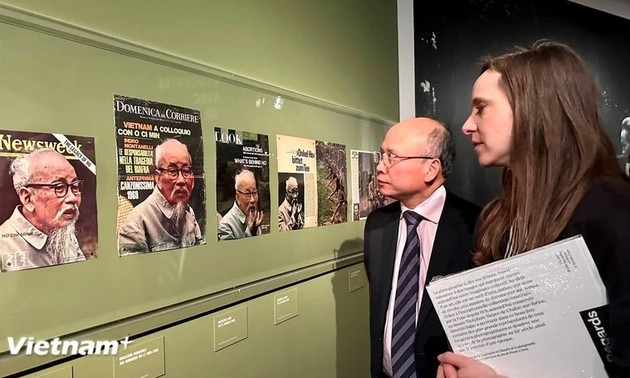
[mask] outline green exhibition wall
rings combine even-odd
[[[199,62],[240,75],[391,120],[398,120],[398,70],[396,1],[375,0],[185,0],[175,1],[73,0],[1,0],[6,4],[126,41]]]
[[[163,339],[165,377],[182,378],[242,378],[281,377],[317,378],[328,377],[351,378],[369,377],[369,355],[368,318],[366,312],[368,301],[366,286],[356,291],[348,292],[348,272],[361,268],[361,264],[336,271],[291,287],[296,288],[299,295],[299,315],[274,326],[273,293],[237,305],[238,308],[247,307],[249,328],[248,338],[216,352],[213,348],[212,316],[201,317],[177,326],[153,333],[133,342],[137,344]],[[89,356],[66,362],[26,376],[28,378],[104,378],[119,377],[115,372],[116,359],[109,356]],[[365,275],[362,279],[365,285]]]
[[[363,222],[351,222],[279,234],[277,230],[277,200],[272,194],[270,235],[221,243],[215,240],[215,164],[214,126],[269,134],[271,178],[276,175],[275,134],[284,134],[345,144],[349,166],[350,149],[377,149],[385,129],[397,117],[396,40],[395,3],[375,1],[315,2],[265,1],[205,2],[156,2],[141,7],[140,2],[30,1],[6,1],[0,7],[0,63],[4,71],[0,92],[0,112],[3,116],[3,129],[62,133],[95,137],[97,173],[98,258],[87,262],[0,275],[0,290],[5,305],[0,313],[0,375],[55,361],[51,358],[34,359],[7,356],[7,336],[32,336],[39,339],[67,336],[78,338],[123,338],[227,307],[238,302],[311,280],[361,261]],[[119,258],[116,249],[117,200],[113,94],[140,98],[199,110],[203,119],[208,244],[188,249]],[[282,96],[285,104],[280,111],[271,106],[275,97]],[[323,294],[321,303],[335,304],[332,293]],[[268,106],[256,107],[256,100],[266,98]],[[276,194],[278,183],[272,180],[270,192]],[[307,322],[299,327],[314,326]]]

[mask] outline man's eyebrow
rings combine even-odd
[[[382,152],[385,152],[395,155],[399,154],[397,153],[395,148],[391,148],[389,149],[384,149],[386,150],[381,149]]]
[[[175,163],[170,163],[166,166],[169,168],[178,168],[179,166],[179,164]],[[191,164],[187,163],[185,163],[181,165],[181,168],[187,168],[185,167],[191,168]]]
[[[65,178],[67,177],[53,177],[51,181],[51,183],[62,183],[60,182],[67,183],[71,183],[78,180],[78,178],[79,177],[75,176],[70,180],[69,181]]]

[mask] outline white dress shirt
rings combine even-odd
[[[420,256],[418,300],[416,306],[416,322],[423,295],[428,267],[430,260],[437,230],[439,220],[445,203],[446,193],[444,186],[441,186],[426,200],[411,210],[401,203],[401,213],[400,217],[392,284],[386,318],[383,341],[383,371],[392,377],[391,349],[392,329],[394,306],[399,269],[404,246],[406,241],[406,231],[407,227],[406,222],[402,214],[409,209],[424,217],[417,228],[421,247]]]

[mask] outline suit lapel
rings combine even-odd
[[[426,287],[435,275],[441,275],[448,271],[449,264],[457,244],[457,239],[454,235],[454,229],[459,220],[457,212],[453,210],[449,204],[447,197],[438,226],[425,282]],[[424,291],[417,321],[417,330],[419,330],[433,306],[427,291]]]
[[[380,246],[381,250],[379,254],[381,257],[380,264],[382,272],[381,290],[379,300],[379,329],[383,329],[385,325],[385,320],[391,291],[392,287],[392,283],[398,233],[400,214],[400,206],[397,211],[387,214],[388,217],[383,228],[382,238]]]

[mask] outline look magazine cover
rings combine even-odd
[[[232,240],[261,235],[270,233],[270,201],[269,178],[269,139],[267,135],[232,129],[223,129],[218,127],[214,129],[216,146],[217,162],[216,170],[217,174],[217,236],[219,240]]]

